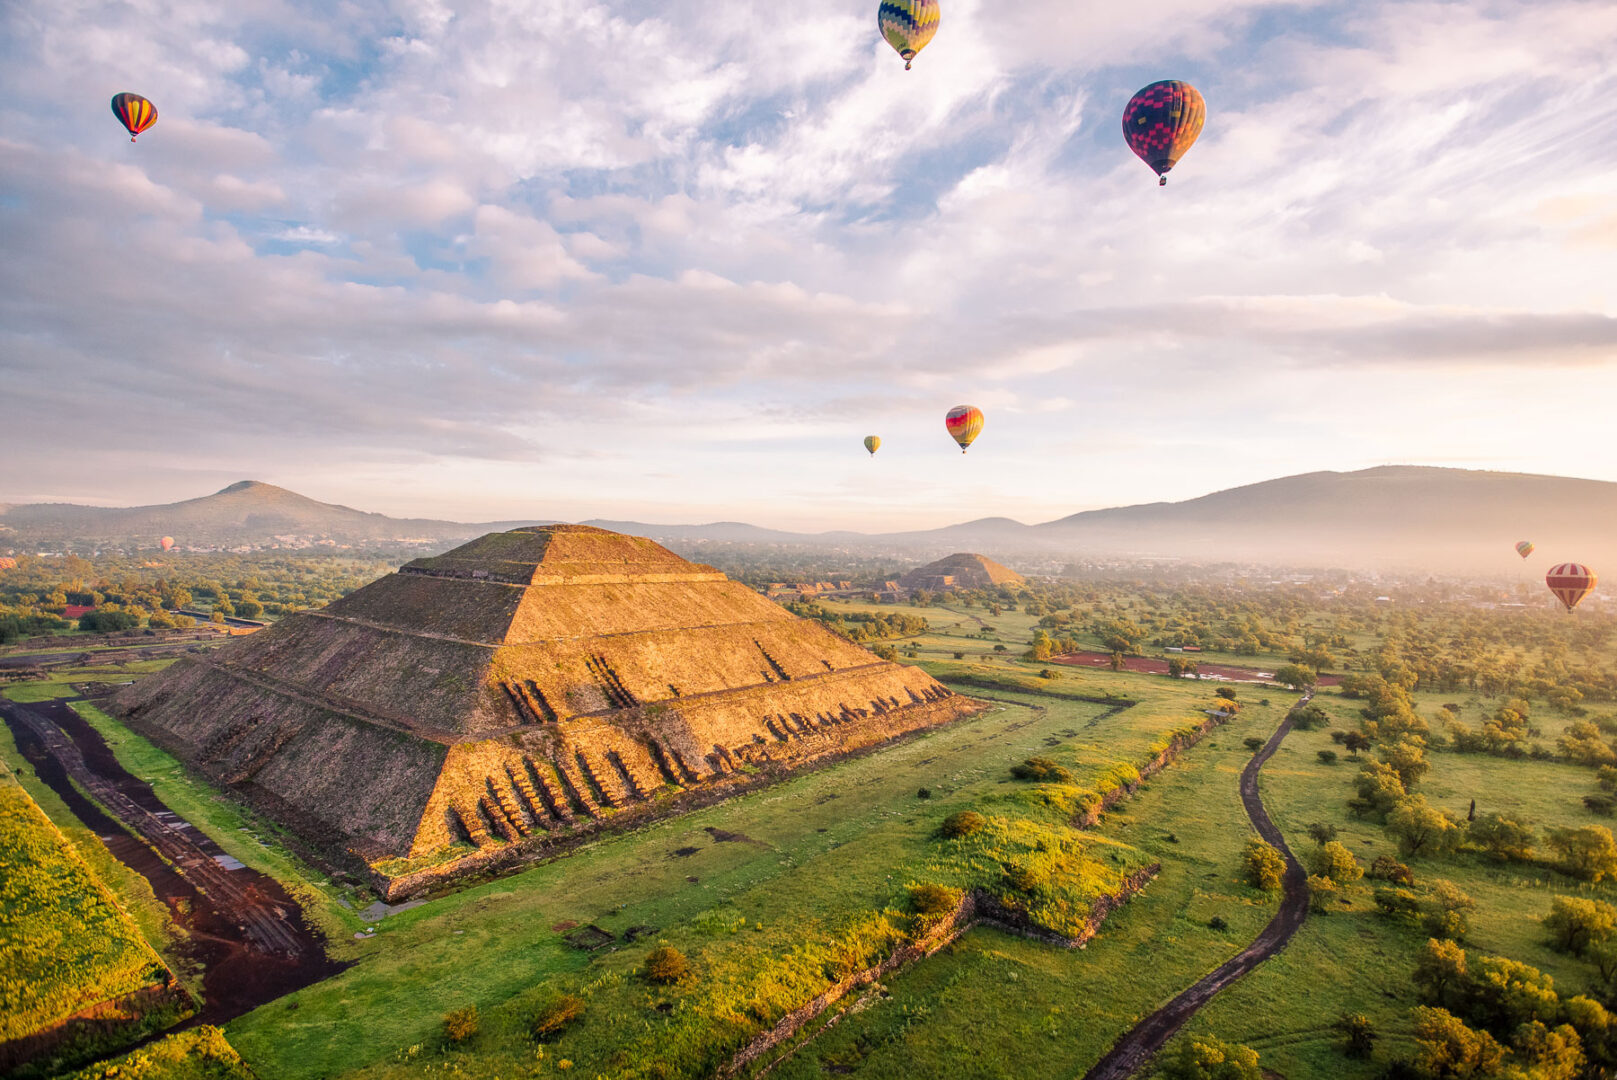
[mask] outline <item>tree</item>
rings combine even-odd
[[[1503,958],[1483,956],[1472,964],[1472,977],[1468,986],[1468,1011],[1473,1019],[1488,1030],[1509,1031],[1522,1024],[1534,1021],[1552,1022],[1559,1016],[1560,1000],[1553,987],[1553,979],[1529,965]]]
[[[1607,743],[1596,725],[1587,721],[1579,721],[1567,728],[1558,742],[1558,748],[1563,756],[1577,763],[1592,766],[1607,766],[1617,761],[1617,755]]]
[[[1525,1067],[1519,1075],[1536,1080],[1576,1080],[1581,1075],[1585,1062],[1580,1036],[1570,1024],[1562,1024],[1552,1029],[1542,1022],[1534,1021],[1518,1028],[1512,1039],[1514,1050],[1513,1061],[1520,1061]]]
[[[1471,842],[1478,845],[1492,857],[1502,862],[1530,860],[1533,856],[1536,833],[1532,828],[1507,818],[1497,813],[1491,813],[1477,818],[1471,822],[1468,828],[1468,836]]]
[[[1397,772],[1384,762],[1370,761],[1363,765],[1356,781],[1358,797],[1348,803],[1355,813],[1372,815],[1384,819],[1400,801],[1406,798],[1406,791]]]
[[[1606,942],[1617,932],[1617,907],[1598,900],[1560,896],[1553,899],[1550,913],[1543,918],[1542,923],[1550,935],[1553,948],[1576,956],[1584,956],[1591,947]]]
[[[1428,934],[1434,938],[1457,941],[1463,940],[1470,929],[1469,912],[1476,907],[1474,900],[1451,882],[1440,879],[1433,881],[1433,890],[1426,900],[1426,912],[1423,922]]]
[[[1377,1036],[1372,1021],[1363,1014],[1344,1014],[1332,1025],[1345,1039],[1344,1052],[1346,1056],[1357,1059],[1368,1059],[1373,1055],[1374,1043]]]
[[[1317,875],[1310,875],[1307,879],[1310,912],[1320,915],[1330,914],[1332,900],[1339,895],[1338,885],[1329,878]]]
[[[1405,735],[1392,744],[1383,746],[1380,752],[1381,759],[1396,771],[1406,791],[1412,791],[1431,768],[1425,756],[1425,742],[1417,737]]]
[[[1316,752],[1318,760],[1323,764],[1328,766],[1335,765],[1338,759],[1336,751],[1329,749],[1321,749]]]
[[[1317,704],[1311,703],[1307,706],[1294,710],[1291,714],[1293,726],[1296,730],[1309,731],[1330,726],[1331,721],[1328,713]]]
[[[1446,1006],[1451,999],[1457,999],[1469,980],[1466,953],[1456,942],[1434,939],[1428,940],[1420,955],[1412,978],[1422,999],[1439,1006]]]
[[[1348,885],[1358,881],[1363,877],[1364,871],[1348,848],[1339,842],[1332,840],[1324,843],[1315,853],[1313,864],[1314,872],[1318,875],[1327,878],[1338,885]]]
[[[1603,826],[1587,826],[1580,828],[1551,828],[1547,834],[1547,843],[1557,853],[1559,868],[1570,875],[1597,883],[1607,877],[1617,876],[1617,845],[1610,830]]]
[[[1286,866],[1284,858],[1275,847],[1257,838],[1252,838],[1248,844],[1244,858],[1245,871],[1248,882],[1255,888],[1268,892],[1278,890],[1281,886]]]
[[[1408,856],[1445,854],[1454,850],[1462,833],[1457,820],[1447,812],[1429,806],[1423,796],[1417,795],[1400,800],[1387,815],[1386,831],[1398,841],[1401,853]]]
[[[1316,844],[1323,846],[1336,839],[1338,832],[1337,827],[1333,824],[1317,822],[1309,825],[1307,832],[1310,837]]]
[[[1160,1071],[1165,1080],[1261,1080],[1262,1074],[1258,1065],[1259,1055],[1249,1047],[1229,1044],[1215,1038],[1187,1039],[1181,1042],[1178,1053]]]
[[[1437,1080],[1459,1080],[1484,1077],[1496,1070],[1504,1060],[1505,1050],[1490,1034],[1473,1030],[1445,1009],[1422,1006],[1414,1009],[1415,1035],[1419,1049],[1416,1066],[1425,1074]]]
[[[1369,748],[1372,744],[1372,740],[1362,732],[1350,732],[1345,733],[1342,741],[1344,746],[1350,754],[1356,756]]]
[[[1297,691],[1305,690],[1313,687],[1317,683],[1318,677],[1316,673],[1306,667],[1296,664],[1287,664],[1279,668],[1274,675],[1275,681]]]
[[[1236,701],[1237,693],[1233,688],[1227,687],[1220,687],[1215,690],[1215,696],[1231,702]]]
[[[558,1035],[568,1026],[582,1016],[585,1010],[584,1001],[575,995],[563,994],[539,1010],[532,1023],[532,1031],[535,1038],[541,1042],[550,1040]]]

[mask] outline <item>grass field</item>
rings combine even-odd
[[[68,1080],[256,1080],[217,1027],[204,1026],[171,1035],[123,1056],[92,1066],[72,1075]]]
[[[26,793],[9,768],[0,768],[0,935],[0,1042],[26,1036],[96,1003],[120,997],[166,979],[167,969],[109,890],[96,879],[86,861]]]
[[[738,1046],[844,973],[878,960],[915,928],[906,905],[907,886],[918,881],[998,887],[1003,865],[1060,852],[1067,861],[1029,905],[1048,922],[1074,912],[1123,873],[1148,861],[1125,835],[1079,834],[1065,825],[1070,809],[1008,775],[1009,766],[1040,753],[1071,768],[1077,786],[1102,786],[1120,762],[1143,763],[1172,732],[1195,719],[1202,688],[1161,683],[1155,704],[1121,712],[1066,696],[1021,697],[1039,708],[1011,704],[870,756],[848,761],[636,834],[600,842],[555,863],[454,895],[388,919],[356,968],[230,1024],[230,1038],[257,1072],[278,1078],[346,1074],[382,1077],[418,1075],[425,1064],[475,1064],[480,1076],[575,1061],[581,1075],[698,1075],[709,1073]],[[563,991],[585,1000],[586,1017],[539,1056],[526,1027],[536,1008]],[[647,952],[661,940],[689,956],[696,975],[673,988],[649,985],[636,974]],[[980,843],[941,841],[934,835],[942,817],[968,806],[982,810],[994,824]],[[483,1030],[465,1049],[444,1051],[440,1034],[443,1014],[473,1003],[483,1012]],[[592,954],[570,947],[563,935],[575,924],[600,926],[617,938],[609,948]]]
[[[991,929],[975,929],[950,948],[894,978],[860,1007],[801,1049],[772,1075],[804,1080],[834,1072],[874,1078],[1081,1076],[1132,1024],[1246,945],[1275,911],[1276,900],[1240,883],[1240,853],[1252,832],[1238,799],[1238,777],[1251,752],[1241,744],[1244,737],[1267,734],[1279,720],[1279,709],[1253,706],[1186,755],[1107,815],[1097,834],[1135,846],[1163,865],[1160,875],[1146,890],[1108,920],[1098,937],[1082,950],[1063,950]],[[1221,931],[1207,925],[1216,916],[1228,925]]]
[[[1187,1027],[1187,1035],[1211,1034],[1258,1049],[1264,1066],[1288,1077],[1373,1077],[1390,1058],[1413,1053],[1408,1011],[1418,1003],[1409,977],[1427,934],[1417,925],[1387,919],[1375,911],[1367,878],[1328,917],[1311,917],[1285,952],[1221,995]],[[1595,977],[1591,965],[1551,950],[1539,921],[1556,895],[1591,896],[1617,904],[1617,884],[1589,885],[1542,869],[1498,866],[1476,853],[1406,860],[1421,885],[1438,878],[1452,881],[1476,901],[1467,951],[1504,956],[1532,965],[1552,976],[1563,998],[1587,991]],[[1417,788],[1431,803],[1465,816],[1474,797],[1479,815],[1495,811],[1522,817],[1539,828],[1611,823],[1584,810],[1580,796],[1594,789],[1592,771],[1576,765],[1431,752],[1432,771]],[[1316,752],[1335,748],[1328,730],[1292,733],[1264,770],[1265,805],[1300,858],[1313,847],[1306,830],[1314,821],[1336,825],[1341,839],[1365,865],[1381,854],[1398,857],[1397,845],[1376,822],[1354,818],[1346,808],[1358,766],[1344,757],[1335,765],[1322,765]],[[1374,1061],[1357,1062],[1344,1056],[1328,1026],[1346,1011],[1368,1014],[1384,1038]],[[1319,699],[1344,728],[1356,720],[1359,703],[1324,694]]]

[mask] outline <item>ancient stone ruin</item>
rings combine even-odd
[[[649,816],[697,792],[717,792],[952,719],[977,708],[917,669],[886,662],[705,566],[692,564],[650,541],[583,526],[548,526],[491,534],[437,557],[419,559],[322,610],[302,613],[208,655],[189,656],[120,695],[114,706],[130,724],[339,860],[356,855],[391,895],[399,878],[458,863],[486,864],[495,853],[548,848],[609,818]]]
[[[935,592],[996,587],[1003,584],[1020,584],[1024,580],[1021,575],[979,554],[969,553],[957,553],[911,571],[902,576],[897,583],[905,590],[923,589]]]

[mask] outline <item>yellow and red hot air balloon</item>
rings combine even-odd
[[[910,69],[913,59],[932,39],[940,24],[939,0],[881,0],[878,11],[878,25],[883,36],[905,62],[906,71]]]
[[[114,114],[126,128],[131,136],[131,142],[135,142],[138,135],[152,126],[157,121],[157,110],[149,100],[140,95],[129,92],[116,94],[111,100],[111,107]]]
[[[1589,567],[1575,563],[1564,563],[1551,568],[1546,575],[1546,583],[1550,590],[1569,612],[1575,609],[1578,605],[1597,585],[1597,575]]]
[[[879,436],[869,435],[863,441],[863,445],[872,457],[881,446],[882,441]]]
[[[162,550],[167,551],[171,550],[173,548],[175,541],[171,536],[165,536],[161,538],[160,543]]]
[[[958,444],[964,453],[981,431],[984,423],[984,416],[980,409],[969,405],[960,405],[950,410],[946,417],[946,428],[949,434]]]
[[[1158,174],[1160,186],[1167,183],[1166,175],[1197,139],[1202,130],[1206,116],[1206,104],[1200,93],[1190,84],[1177,80],[1165,80],[1151,84],[1137,92],[1125,108],[1122,125],[1126,141],[1133,152]]]
[[[1535,549],[1535,545],[1529,541],[1524,540],[1519,542],[1515,545],[1515,549],[1521,558],[1525,559],[1529,557]]]

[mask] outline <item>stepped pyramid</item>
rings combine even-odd
[[[1021,575],[979,554],[971,553],[957,553],[906,573],[898,581],[906,589],[925,589],[939,591],[968,588],[985,588],[1008,584],[1021,584],[1024,580]]]
[[[190,656],[122,693],[113,705],[134,727],[328,851],[357,854],[379,878],[589,831],[592,821],[649,808],[652,796],[735,783],[764,763],[787,767],[874,744],[975,710],[920,670],[890,663],[781,608],[710,567],[689,563],[651,541],[589,527],[557,525],[490,534],[438,557],[419,559],[319,611],[301,613],[204,656]]]

